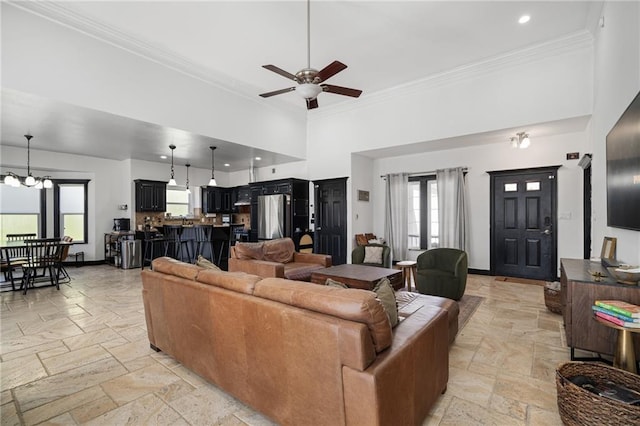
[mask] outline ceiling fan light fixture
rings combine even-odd
[[[322,88],[319,85],[311,83],[300,83],[295,89],[297,93],[301,96],[306,99],[312,99],[316,98],[318,94],[322,92]]]

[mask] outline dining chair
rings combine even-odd
[[[45,271],[48,271],[51,285],[55,285],[59,291],[59,281],[57,275],[57,267],[60,257],[60,253],[62,246],[60,239],[37,239],[25,240],[28,252],[28,260],[22,265],[23,275],[21,284],[21,288],[25,295],[29,287],[34,287],[35,279],[37,275],[37,270],[41,268]]]
[[[62,278],[70,281],[71,279],[65,267],[63,262],[66,260],[69,255],[70,244],[62,244],[60,251],[60,255],[57,266],[56,275],[59,282],[61,273],[62,274]],[[61,241],[64,243],[71,243],[73,240],[73,238],[69,236],[64,236]]]
[[[34,233],[25,233],[21,234],[6,234],[6,241],[23,241],[29,239],[35,239],[37,235]]]
[[[15,272],[20,269],[22,265],[28,260],[28,251],[26,246],[17,246],[15,247],[5,247],[2,251],[2,258],[0,261],[0,268],[4,275],[6,281],[10,281],[12,286],[12,290],[15,290],[16,279]],[[8,242],[20,242],[29,239],[33,239],[37,236],[34,232],[27,234],[6,234],[5,239]]]

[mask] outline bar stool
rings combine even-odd
[[[214,263],[215,256],[213,244],[211,237],[213,226],[211,225],[194,225],[196,247],[195,252],[195,257],[201,255],[205,257],[206,252],[205,247],[208,246],[209,248],[209,260]]]
[[[192,263],[192,258],[190,248],[190,243],[194,240],[190,239],[183,239],[182,236],[183,231],[183,227],[179,225],[165,225],[164,228],[166,236],[168,240],[168,245],[173,245],[171,252],[171,257],[183,261],[183,247],[186,248],[187,258],[189,263]]]
[[[152,234],[149,230],[145,230],[143,244],[144,244],[143,251],[143,258],[141,264],[141,268],[144,269],[145,262],[149,262],[150,266],[152,261],[155,257],[155,253],[157,252],[156,247],[160,246],[165,257],[168,251],[168,240],[164,236],[153,233]]]
[[[416,282],[417,265],[417,261],[401,261],[396,263],[396,268],[402,270],[403,282],[405,283],[408,292],[411,292],[411,280],[413,277],[413,282]]]

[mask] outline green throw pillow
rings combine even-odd
[[[221,269],[213,263],[201,255],[199,255],[197,259],[195,264],[200,267],[206,268],[207,269],[211,269],[220,271]]]
[[[330,278],[327,278],[325,285],[333,287],[343,288],[344,289],[348,288],[348,286],[343,283],[336,281]]]
[[[389,318],[392,327],[395,327],[398,323],[398,312],[396,300],[395,296],[395,292],[392,287],[388,278],[382,278],[376,285],[373,290],[377,295],[378,300],[380,300]]]

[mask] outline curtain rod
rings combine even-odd
[[[433,171],[414,172],[407,175],[411,176],[422,176],[435,175],[437,171],[435,170]],[[462,167],[462,172],[466,172],[468,171],[468,167],[464,166],[466,167]],[[387,175],[380,175],[380,178],[386,178]],[[389,174],[393,174],[395,173],[391,173]]]

